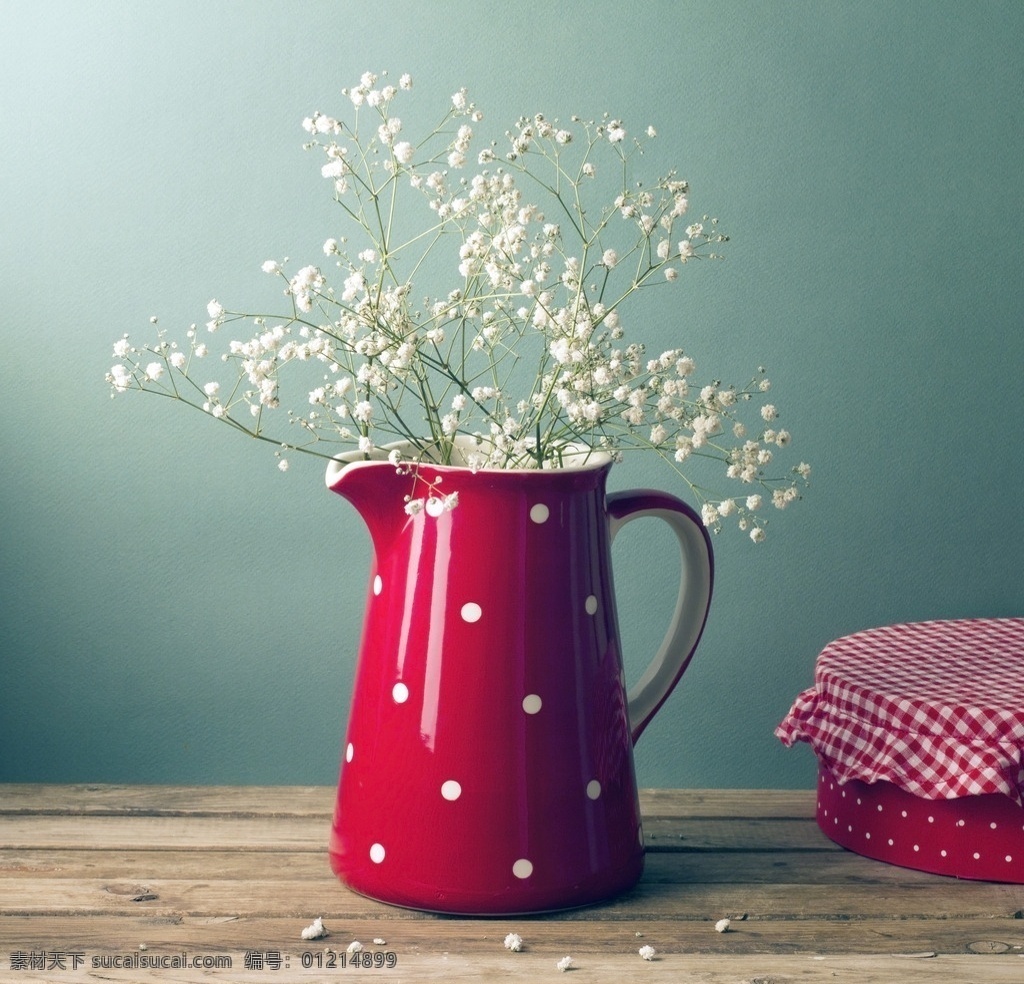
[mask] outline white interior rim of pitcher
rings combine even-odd
[[[397,441],[374,448],[371,452],[351,451],[338,454],[327,465],[326,483],[330,487],[336,482],[345,468],[362,464],[387,462],[392,451],[397,450],[403,454],[402,465],[422,464],[437,469],[446,468],[503,473],[512,472],[525,475],[553,470],[562,471],[585,471],[605,467],[612,459],[608,452],[577,443],[566,444],[563,449],[562,464],[555,466],[546,461],[542,469],[525,467],[521,468],[500,468],[492,465],[475,467],[469,464],[469,455],[475,452],[486,452],[487,442],[467,435],[459,435],[454,438],[452,461],[446,465],[418,457],[418,449],[409,441]]]

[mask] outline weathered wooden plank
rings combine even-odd
[[[109,849],[128,844],[140,849],[161,850],[196,848],[213,851],[325,851],[330,831],[330,818],[314,816],[172,815],[84,815],[79,816],[51,815],[36,816],[16,815],[0,816],[0,852],[42,849]],[[644,821],[646,845],[651,852],[686,850],[776,850],[839,851],[811,821],[799,819],[671,818],[656,817]]]
[[[840,887],[830,884],[683,883],[646,876],[636,888],[609,902],[559,915],[566,922],[658,918],[701,919],[746,913],[754,918],[852,918],[885,916],[891,918],[1008,917],[1024,908],[1023,887],[975,882],[955,882],[939,890],[935,884],[918,882],[905,885],[851,882]],[[0,878],[4,914],[34,914],[57,917],[75,914],[136,914],[144,910],[157,915],[299,917],[313,909],[340,918],[377,918],[384,907],[351,893],[327,872],[316,878],[177,879],[161,871],[150,878],[117,880],[82,878],[60,881],[43,877]]]
[[[693,884],[733,884],[753,886],[783,884],[792,886],[813,885],[832,886],[841,892],[854,885],[897,891],[921,888],[955,897],[963,885],[988,883],[968,882],[883,863],[843,850],[824,856],[816,852],[706,851],[666,854],[649,854],[646,859],[644,884],[661,883],[680,886],[683,891]],[[1024,904],[1024,887],[1017,886],[1021,899]]]
[[[335,789],[324,786],[274,786],[266,787],[75,784],[1,784],[0,789],[0,815],[101,815],[196,816],[230,814],[242,816],[285,816],[330,817],[334,807]]]
[[[321,877],[329,870],[327,851],[204,851],[181,849],[163,851],[124,849],[90,850],[34,849],[25,851],[0,850],[0,875],[8,878],[43,877],[59,882],[76,878],[144,880],[159,872],[173,872],[177,878],[231,879]],[[884,864],[839,849],[824,857],[816,851],[697,851],[648,854],[645,881],[684,885],[698,883],[769,884],[773,883],[846,885],[855,883],[899,887],[921,884],[939,890],[954,890],[959,882],[943,877]],[[4,907],[4,900],[0,900],[0,913]]]
[[[49,878],[56,882],[84,877],[129,880],[145,880],[157,872],[171,872],[182,878],[231,879],[261,877],[320,877],[330,870],[326,846],[318,851],[223,851],[187,849],[152,850],[120,849],[90,849],[74,850],[63,848],[19,850],[0,849],[0,876],[16,878],[28,876]],[[9,900],[0,899],[0,913]]]
[[[672,817],[656,816],[644,819],[645,846],[649,852],[708,850],[737,850],[835,852],[842,850],[823,834],[813,820],[796,818]]]
[[[816,794],[814,790],[695,790],[641,789],[640,794],[641,809],[645,816],[705,818],[711,817],[772,819],[787,818],[813,818],[815,812]]]
[[[661,954],[882,954],[895,954],[927,951],[942,954],[1012,954],[1024,952],[1024,921],[1014,918],[923,920],[864,919],[860,920],[770,919],[733,920],[728,933],[715,932],[715,919],[684,920],[672,919],[626,920],[600,923],[593,932],[585,922],[568,923],[553,917],[514,917],[490,920],[441,918],[388,909],[377,919],[324,920],[331,935],[315,944],[300,940],[301,931],[319,912],[299,918],[282,918],[110,916],[69,916],[55,924],[27,916],[11,916],[0,920],[0,972],[10,952],[48,949],[52,951],[131,952],[144,945],[147,951],[209,953],[279,950],[296,960],[303,951],[328,948],[340,952],[355,939],[370,947],[373,939],[385,939],[384,947],[399,955],[457,953],[486,955],[502,948],[506,933],[515,932],[524,940],[524,955],[543,950],[612,955],[630,954],[644,944],[652,945]]]
[[[285,816],[330,817],[334,808],[335,788],[324,786],[284,786],[256,787],[71,784],[0,784],[0,816],[16,814],[45,815],[151,815],[198,816],[214,814],[233,814],[243,816]],[[645,789],[640,791],[641,809],[646,816],[695,817],[806,818],[814,815],[814,793],[809,790],[663,790]]]
[[[147,850],[171,850],[187,848],[215,851],[245,850],[254,851],[322,852],[326,849],[329,833],[329,822],[319,817],[232,816],[179,816],[171,815],[105,816],[101,815],[65,816],[0,816],[0,848],[6,851],[55,848],[88,849],[107,849],[128,844]]]

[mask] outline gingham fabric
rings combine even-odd
[[[801,693],[775,734],[787,745],[806,740],[841,783],[854,778],[868,783],[884,780],[925,799],[946,799],[1001,792],[1021,803],[1024,785],[1024,618],[947,620],[892,625],[855,633],[828,644],[816,660],[815,686]]]

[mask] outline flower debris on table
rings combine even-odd
[[[312,940],[326,937],[330,934],[323,923],[322,917],[317,917],[312,923],[301,931],[301,938],[304,940]]]

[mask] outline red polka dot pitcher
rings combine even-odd
[[[605,494],[611,459],[604,453],[578,452],[554,470],[505,470],[421,464],[406,466],[344,454],[328,466],[327,486],[353,503],[370,530],[374,555],[330,845],[332,869],[352,890],[380,901],[434,912],[487,915],[539,912],[593,903],[632,887],[642,874],[644,843],[633,762],[633,745],[681,677],[700,639],[710,603],[713,567],[710,539],[693,509],[669,494],[645,490]],[[682,577],[676,609],[663,644],[634,687],[626,694],[610,561],[611,541],[625,524],[642,516],[665,520],[681,547]]]

